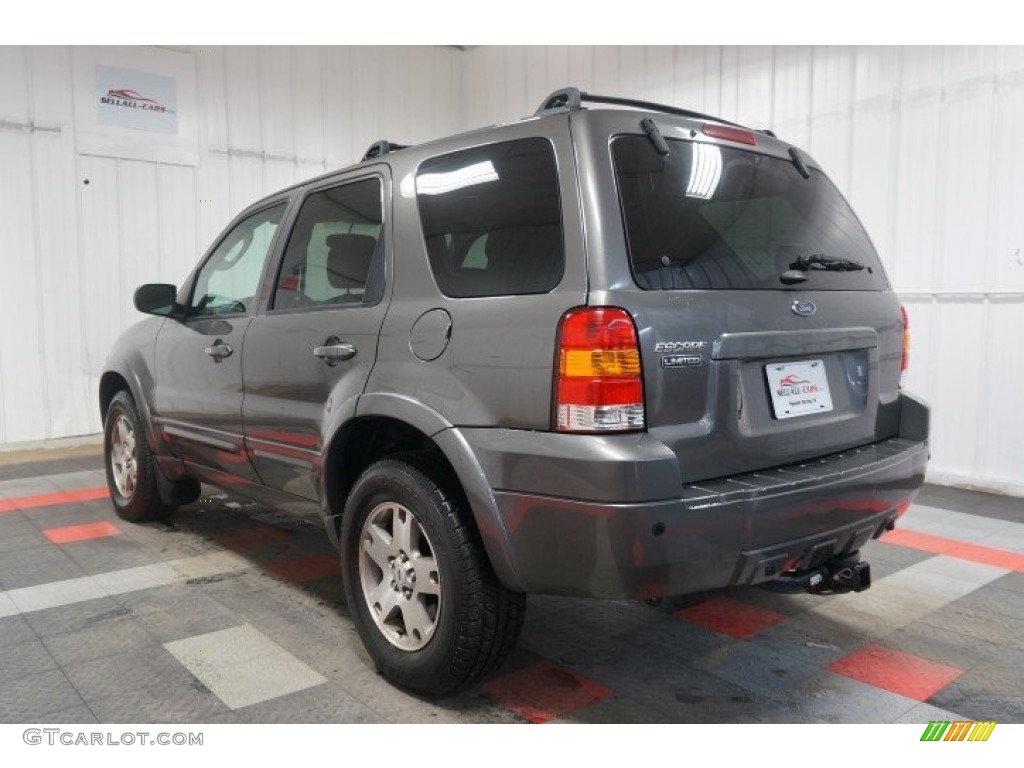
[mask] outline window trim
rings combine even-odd
[[[541,296],[555,293],[564,282],[568,271],[569,263],[566,240],[565,210],[562,198],[562,169],[559,162],[558,149],[551,135],[532,134],[510,138],[503,138],[444,151],[425,157],[416,163],[411,173],[420,241],[422,246],[428,272],[436,288],[442,296],[453,301],[469,301],[483,299],[501,299],[525,296]],[[555,184],[559,213],[559,224],[561,244],[562,264],[561,274],[555,285],[549,290],[518,293],[486,294],[471,296],[454,296],[447,293],[438,281],[427,245],[419,194],[414,187],[424,164],[442,157],[483,149],[494,146],[538,139],[545,141],[549,149],[555,173]]]
[[[247,209],[234,218],[223,230],[196,267],[186,283],[187,295],[183,303],[184,311],[181,321],[186,323],[214,319],[234,319],[248,317],[255,315],[260,305],[260,299],[269,264],[275,257],[276,249],[280,240],[281,232],[288,220],[289,206],[292,201],[291,197],[276,199],[258,207]],[[273,237],[268,247],[261,270],[254,305],[245,311],[212,315],[203,315],[192,313],[192,302],[199,275],[231,233],[246,220],[278,206],[283,206],[282,214]]]
[[[287,236],[282,243],[269,285],[269,294],[265,303],[264,312],[268,315],[282,315],[315,312],[362,309],[372,309],[380,306],[384,302],[387,286],[386,264],[387,260],[387,226],[389,222],[387,193],[388,177],[380,168],[362,169],[359,174],[339,180],[335,178],[308,188],[295,202],[294,215],[289,219]],[[372,304],[336,304],[326,303],[276,309],[275,304],[277,288],[285,261],[287,250],[303,207],[310,197],[316,194],[371,179],[378,180],[380,187],[381,209],[381,231],[378,245],[382,250],[381,257],[384,261],[384,267],[381,278],[383,282],[378,300]],[[370,268],[372,273],[374,265],[371,260]]]

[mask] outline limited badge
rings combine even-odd
[[[686,355],[669,355],[661,357],[661,365],[666,368],[673,367],[701,366],[702,362],[702,358],[698,356]]]

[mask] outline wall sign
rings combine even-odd
[[[153,132],[174,134],[178,133],[177,116],[177,85],[174,78],[134,69],[98,65],[96,69],[97,117],[99,124]]]
[[[189,48],[172,50],[150,46],[74,46],[72,50],[76,147],[80,155],[84,155],[192,166],[197,165],[199,149],[197,74],[196,58]]]

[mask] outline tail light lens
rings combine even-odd
[[[561,318],[558,335],[558,365],[554,396],[555,429],[565,432],[605,432],[642,430],[645,426],[643,387],[637,331],[631,316],[624,309],[612,307],[590,307],[571,310]]]
[[[900,310],[902,330],[902,345],[901,368],[901,380],[903,374],[909,367],[910,344],[909,321],[908,314],[904,306],[900,305]]]

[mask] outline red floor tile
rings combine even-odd
[[[328,555],[314,555],[294,559],[274,562],[264,565],[264,570],[285,582],[300,583],[310,581],[330,576],[340,576],[340,564],[337,557]]]
[[[743,639],[782,622],[786,617],[781,614],[744,603],[728,597],[722,596],[678,611],[675,616],[739,639]]]
[[[121,531],[114,525],[105,521],[100,521],[91,523],[52,528],[43,530],[44,536],[55,544],[63,544],[120,535]]]
[[[233,530],[218,533],[213,536],[218,542],[227,548],[234,550],[251,550],[288,539],[289,535],[286,531],[267,525],[246,525]]]
[[[542,661],[530,666],[508,673],[483,684],[480,689],[492,699],[534,723],[543,723],[563,715],[596,703],[614,695],[612,690],[569,669],[549,661]]]
[[[828,665],[831,671],[873,686],[919,701],[924,701],[954,681],[963,674],[962,670],[872,643]]]
[[[903,529],[896,529],[882,537],[883,542],[927,552],[946,555],[970,561],[1024,573],[1024,554],[966,542]]]
[[[24,510],[48,506],[109,498],[109,490],[105,487],[96,487],[64,491],[7,499],[0,499],[0,513],[18,510]]]

